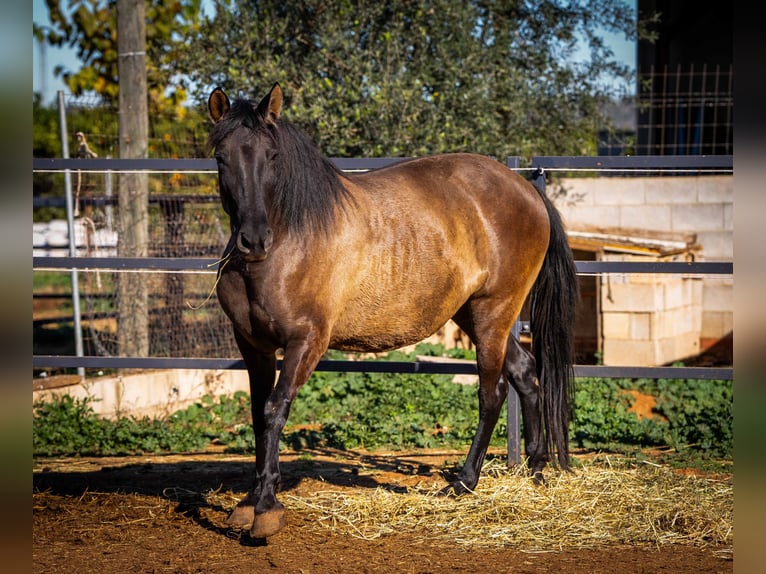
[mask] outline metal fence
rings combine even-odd
[[[650,67],[638,73],[637,117],[635,154],[681,155],[686,154],[731,154],[733,149],[733,83],[734,77],[732,65],[725,66],[704,64],[683,66],[679,64],[675,66]]]
[[[98,300],[97,280],[104,289],[108,274],[138,272],[161,278],[156,296],[162,300],[160,306],[168,312],[184,302],[177,294],[193,292],[200,298],[205,296],[204,284],[186,285],[179,291],[166,279],[183,273],[195,277],[214,275],[215,256],[201,248],[159,249],[158,257],[122,258],[112,255],[92,256],[80,254],[70,240],[66,256],[33,256],[33,269],[71,273],[74,336],[82,336],[79,300],[80,273],[88,277],[89,298]],[[733,157],[726,156],[534,157],[529,167],[521,167],[521,158],[507,158],[506,165],[511,169],[525,173],[536,186],[545,188],[546,173],[558,170],[566,172],[589,171],[612,175],[671,173],[677,174],[733,173]],[[210,349],[191,346],[171,341],[162,356],[115,356],[118,352],[103,343],[90,346],[98,352],[85,354],[83,345],[81,340],[75,344],[75,354],[33,354],[33,368],[76,368],[82,375],[85,369],[245,369],[231,341],[230,353],[221,354],[219,346],[210,357]],[[36,159],[32,161],[34,173],[59,173],[68,178],[75,174],[102,174],[106,181],[111,174],[139,171],[165,178],[178,174],[216,175],[216,165],[213,159]],[[579,274],[630,273],[668,273],[690,275],[733,275],[733,262],[621,262],[577,261]],[[575,377],[657,378],[733,380],[733,368],[575,365]],[[320,362],[317,370],[345,372],[354,371],[417,373],[476,374],[475,363],[446,363],[347,361],[327,360]],[[172,237],[174,218],[187,205],[205,204],[207,210],[218,209],[217,195],[159,194],[152,195],[151,200],[163,217],[165,232]],[[519,411],[515,393],[510,390],[508,404],[509,460],[519,461]],[[334,159],[339,168],[348,171],[363,171],[388,165],[403,158],[375,158],[371,159]],[[65,198],[35,199],[34,207],[63,207],[67,209],[69,238],[74,237],[72,188],[67,184]],[[207,313],[218,314],[205,328],[212,333],[230,333],[230,326],[216,304]],[[115,203],[112,194],[104,193],[82,198],[86,203],[106,209]],[[205,247],[217,255],[227,238],[224,233],[223,241],[217,240]],[[99,316],[91,314],[89,324],[95,323]],[[221,228],[207,221],[221,235]],[[516,323],[516,335],[522,324]]]

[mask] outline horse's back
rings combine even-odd
[[[529,182],[502,164],[486,156],[464,153],[455,153],[430,156],[408,160],[352,177],[354,181],[374,196],[375,200],[384,204],[426,206],[426,216],[430,211],[439,212],[452,221],[470,223],[472,207],[489,224],[515,220],[522,214],[537,223],[547,223],[547,214],[539,194]],[[413,213],[414,217],[423,217],[422,213]]]
[[[392,233],[405,242],[409,236],[423,246],[424,253],[445,241],[450,244],[442,246],[464,266],[474,262],[484,268],[512,265],[517,258],[541,260],[546,251],[549,233],[548,215],[543,201],[536,189],[526,180],[502,164],[488,157],[475,154],[444,154],[410,160],[360,176],[357,181],[364,187],[370,200],[368,207],[374,218],[386,219]]]

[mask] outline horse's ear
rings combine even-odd
[[[217,87],[211,94],[208,101],[208,111],[211,119],[214,123],[218,123],[230,108],[230,102],[227,96],[220,87]]]
[[[257,108],[258,113],[260,113],[265,120],[274,123],[280,117],[283,103],[283,94],[279,83],[275,83],[268,94],[262,99]]]

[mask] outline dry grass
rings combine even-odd
[[[431,539],[436,538],[469,547],[512,546],[530,551],[548,551],[600,546],[606,544],[724,546],[733,545],[733,490],[731,482],[678,474],[670,469],[653,465],[616,467],[609,464],[589,463],[572,473],[549,473],[547,488],[533,486],[523,467],[508,471],[499,460],[486,465],[475,496],[438,497],[439,486],[409,488],[406,493],[396,493],[384,488],[341,492],[326,490],[304,498],[283,493],[282,500],[290,510],[310,515],[316,528],[347,534],[368,540],[407,531]]]

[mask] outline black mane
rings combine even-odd
[[[267,122],[256,110],[252,103],[245,99],[236,99],[224,117],[212,128],[208,141],[209,148],[214,149],[236,129],[242,127],[249,128],[255,134],[268,134],[273,140],[278,152],[275,158],[274,175],[276,182],[271,208],[275,223],[288,229],[299,232],[307,228],[327,231],[334,220],[336,206],[344,207],[349,195],[341,180],[342,173],[332,161],[322,155],[307,135],[296,126],[280,118],[276,123]]]

